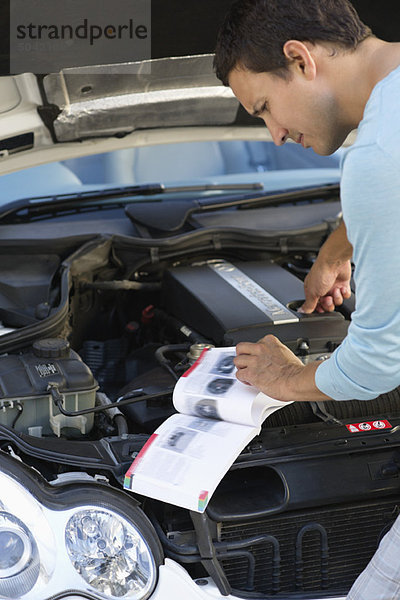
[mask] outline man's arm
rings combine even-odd
[[[237,355],[233,362],[238,370],[236,375],[239,381],[253,385],[261,391],[281,401],[325,401],[331,399],[318,389],[315,383],[315,371],[321,362],[317,361],[305,365],[285,346],[274,336],[268,335],[257,343],[242,342],[237,345]]]
[[[331,399],[318,389],[315,383],[315,373],[321,361],[316,361],[305,365],[285,346],[274,336],[270,335],[265,337],[257,343],[238,343],[237,348],[237,356],[234,361],[237,368],[237,377],[240,381],[253,385],[270,396],[283,401],[325,401]],[[322,247],[317,259],[305,280],[305,301],[300,310],[306,313],[332,311],[336,305],[342,304],[344,298],[350,297],[351,258],[353,249],[348,240],[344,221],[340,226],[333,232]]]
[[[400,313],[399,309],[400,281],[398,274],[400,250],[399,224],[400,220],[400,154],[396,136],[392,135],[391,119],[385,121],[387,130],[387,149],[383,150],[378,144],[367,144],[355,149],[350,149],[343,164],[341,184],[341,201],[348,233],[354,247],[353,260],[356,265],[355,277],[357,300],[356,310],[352,314],[347,336],[331,358],[323,362],[317,370],[315,380],[319,389],[337,400],[369,400],[400,385]]]
[[[306,313],[317,312],[333,311],[335,307],[342,304],[344,298],[349,298],[351,294],[350,285],[351,269],[350,260],[352,256],[353,249],[348,239],[345,225],[343,221],[339,226],[329,237],[321,248],[317,258],[312,268],[304,281],[305,297],[305,301],[299,311]]]

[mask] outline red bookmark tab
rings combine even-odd
[[[138,454],[125,475],[125,482],[127,484],[127,488],[130,489],[128,485],[133,475],[135,470],[138,466],[142,460],[145,454],[156,439],[158,438],[158,434],[153,433],[144,445]],[[125,483],[124,485],[125,488]]]
[[[385,429],[391,429],[392,425],[386,420],[376,420],[376,421],[356,423],[352,424],[346,424],[347,429],[352,433],[362,432],[364,433],[370,431],[377,431]]]

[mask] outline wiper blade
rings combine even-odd
[[[263,184],[258,182],[250,183],[220,184],[205,184],[178,186],[165,186],[159,183],[119,187],[70,193],[33,197],[14,201],[9,203],[0,210],[0,220],[4,220],[8,217],[24,211],[26,218],[45,213],[51,208],[52,212],[83,205],[96,205],[100,200],[103,206],[105,200],[110,200],[112,204],[122,204],[120,200],[129,201],[129,198],[140,196],[150,196],[164,194],[215,191],[227,191],[258,190],[263,189]]]
[[[171,233],[180,230],[194,213],[214,211],[234,207],[241,208],[252,208],[264,206],[277,206],[284,204],[316,199],[329,200],[338,196],[340,189],[339,182],[320,186],[295,188],[264,194],[256,193],[239,195],[225,195],[219,199],[211,198],[201,198],[186,202],[159,202],[156,212],[148,203],[139,202],[125,208],[125,212],[133,222],[158,231]]]

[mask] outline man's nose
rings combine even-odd
[[[272,138],[275,145],[280,146],[285,143],[289,136],[289,131],[286,129],[274,123],[270,120],[264,119],[265,124],[270,132]]]

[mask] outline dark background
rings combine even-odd
[[[193,54],[213,52],[218,27],[233,0],[152,0],[152,58],[159,58],[165,56],[178,56],[186,54]],[[400,41],[400,2],[396,0],[392,1],[384,0],[354,0],[352,3],[365,23],[370,26],[377,37],[390,41]]]
[[[213,52],[217,30],[232,0],[152,0],[152,58]],[[400,41],[400,3],[387,0],[354,0],[353,3],[365,23],[369,25],[377,36],[389,41]],[[0,75],[9,74],[9,0],[0,0]]]

